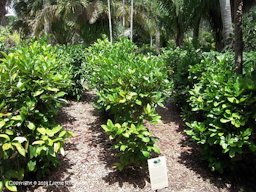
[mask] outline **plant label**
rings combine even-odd
[[[167,172],[166,157],[162,156],[157,158],[148,159],[148,164],[150,179],[151,186],[152,190],[156,190],[161,189],[167,187],[168,187],[168,177]]]

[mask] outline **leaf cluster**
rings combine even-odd
[[[16,186],[9,186],[9,180],[21,180],[31,173],[36,173],[38,177],[42,176],[48,173],[52,167],[58,165],[58,153],[64,154],[63,148],[65,139],[71,136],[71,132],[67,131],[53,120],[55,116],[65,100],[63,100],[64,92],[71,84],[71,77],[70,70],[65,65],[61,64],[57,57],[56,50],[51,46],[41,42],[35,41],[26,45],[24,44],[17,47],[16,50],[4,56],[0,65],[0,158],[0,192],[4,187],[11,191],[17,191]]]

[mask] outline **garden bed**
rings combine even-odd
[[[104,121],[95,110],[92,105],[92,96],[88,93],[81,102],[70,101],[68,105],[64,107],[59,116],[62,125],[76,134],[66,145],[66,155],[62,160],[61,165],[50,177],[44,180],[55,181],[66,181],[71,186],[50,186],[46,187],[38,186],[28,189],[38,192],[50,191],[69,192],[122,192],[142,192],[151,191],[147,170],[127,170],[123,173],[118,172],[111,168],[116,159],[112,154],[111,144],[106,137],[100,126]],[[155,135],[160,138],[158,145],[160,147],[162,154],[166,156],[168,165],[168,169],[169,187],[158,191],[162,192],[217,192],[236,191],[243,190],[237,185],[233,185],[227,177],[223,176],[221,177],[210,172],[207,168],[207,164],[200,160],[199,152],[187,138],[184,134],[181,121],[174,107],[170,105],[165,108],[158,109],[163,121],[156,125],[147,125]]]

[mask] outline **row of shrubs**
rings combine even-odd
[[[237,167],[241,161],[247,160],[251,158],[250,163],[255,156],[256,146],[255,134],[256,114],[255,108],[256,104],[256,53],[245,53],[244,71],[242,75],[235,73],[234,59],[233,52],[221,53],[213,52],[203,53],[199,50],[195,50],[192,46],[186,46],[182,49],[178,49],[166,51],[166,57],[174,70],[173,74],[174,82],[174,91],[173,95],[176,102],[182,109],[182,116],[188,128],[186,132],[196,143],[202,146],[203,156],[209,163],[209,167],[214,171],[222,172],[226,169],[233,169]]]
[[[59,110],[66,102],[65,98],[71,98],[80,99],[82,95],[82,91],[83,77],[80,69],[84,59],[84,47],[80,45],[78,46],[52,46],[43,41],[31,41],[29,42],[21,42],[7,54],[2,52],[3,57],[0,62],[0,160],[0,192],[4,189],[12,191],[17,191],[17,187],[10,185],[9,181],[14,180],[20,180],[32,178],[40,179],[49,173],[52,168],[58,165],[58,158],[59,154],[64,155],[64,143],[66,139],[72,136],[72,132],[65,130],[55,119]]]
[[[109,119],[106,124],[101,126],[108,136],[109,134],[109,139],[113,141],[113,146],[120,160],[116,164],[116,169],[121,170],[130,166],[140,167],[145,165],[146,159],[155,154],[159,154],[160,152],[156,145],[157,138],[144,126],[145,120],[151,123],[157,123],[160,118],[156,111],[158,105],[162,106],[165,98],[169,96],[172,84],[169,79],[168,68],[162,57],[150,55],[141,54],[137,47],[132,42],[127,39],[122,39],[112,44],[106,39],[99,40],[87,49],[86,56],[88,66],[90,66],[89,71],[89,84],[91,88],[96,90],[97,98],[96,107],[107,115]]]

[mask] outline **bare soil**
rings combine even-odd
[[[49,178],[44,179],[48,181],[65,181],[66,185],[61,184],[50,186],[37,186],[29,188],[28,191],[45,192],[53,191],[56,192],[143,192],[152,191],[149,180],[148,172],[146,168],[141,170],[127,170],[122,173],[114,170],[112,166],[116,159],[112,150],[110,143],[102,130],[101,126],[106,120],[101,117],[93,107],[92,102],[93,95],[87,93],[81,102],[70,101],[68,105],[63,108],[58,118],[61,123],[65,128],[73,131],[75,135],[66,145],[66,154],[61,160],[61,166],[54,170]],[[162,117],[162,122],[156,125],[147,125],[154,135],[159,138],[158,146],[161,148],[161,155],[166,156],[167,160],[168,170],[169,187],[164,189],[158,190],[158,192],[217,192],[240,191],[250,191],[233,182],[227,177],[217,175],[209,171],[206,163],[201,160],[199,150],[184,134],[184,128],[177,112],[174,106],[170,105],[165,108],[159,109],[159,113]]]

